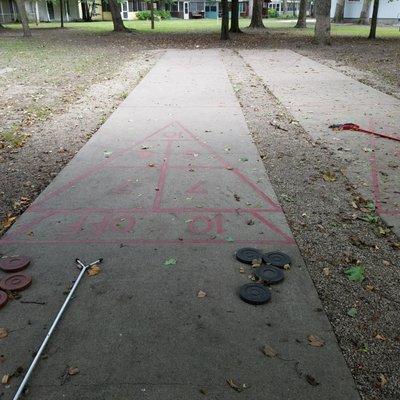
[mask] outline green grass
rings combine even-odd
[[[155,21],[155,30],[152,31],[150,27],[150,21],[125,21],[125,25],[128,27],[144,33],[214,33],[219,31],[220,27],[220,21],[212,19],[192,20],[170,19],[172,20]],[[311,36],[313,33],[313,24],[309,24],[308,28],[299,30],[293,28],[294,21],[274,19],[263,20],[268,29],[275,31],[281,31],[291,35],[302,36]],[[111,21],[99,21],[90,23],[82,22],[70,22],[65,24],[66,28],[71,29],[84,31],[90,33],[98,34],[112,31],[112,25]],[[332,24],[332,32],[333,36],[354,37],[367,37],[369,32],[370,27],[350,24]],[[391,26],[380,26],[377,30],[377,36],[383,38],[400,38],[399,28]],[[40,28],[54,28],[59,27],[59,23],[42,23],[37,26],[31,23],[31,29]],[[243,29],[249,25],[249,19],[241,19],[240,24]],[[21,29],[19,24],[5,25],[10,28]]]

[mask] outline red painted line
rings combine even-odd
[[[248,185],[260,196],[268,203],[274,207],[278,208],[280,206],[269,197],[263,191],[259,189],[257,185],[246,176],[240,171],[236,168],[231,170],[244,182]],[[192,137],[203,147],[209,151],[209,153],[214,155],[218,160],[224,168],[229,168],[232,166],[224,160],[225,159],[215,152],[212,147],[207,144],[200,141],[200,140],[181,124],[177,121],[175,122]]]
[[[106,167],[110,164],[116,159],[128,152],[132,150],[129,145],[127,148],[119,152],[113,154],[108,158],[101,162],[88,169],[83,173],[79,175],[59,188],[48,194],[38,201],[38,203],[35,202],[31,207],[36,207],[41,204],[59,195],[69,189],[80,181],[89,177],[97,173]],[[152,133],[148,136],[138,142],[133,143],[135,146],[139,145],[146,141],[149,138],[157,134],[164,129],[174,124],[174,122],[170,122],[161,128]]]
[[[271,229],[274,232],[278,234],[282,237],[285,238],[286,243],[295,243],[294,239],[290,236],[285,233],[279,228],[268,220],[262,216],[257,212],[253,212],[252,215],[256,218],[258,219]]]
[[[283,211],[279,208],[269,208],[271,209],[263,208],[214,208],[210,207],[206,208],[188,207],[189,208],[182,207],[178,208],[160,208],[156,209],[152,208],[120,208],[116,209],[108,208],[95,208],[73,209],[51,209],[53,210],[36,208],[31,210],[26,210],[24,214],[35,213],[45,213],[50,212],[54,214],[75,214],[96,213],[100,214],[105,213],[130,213],[128,212],[144,214],[160,214],[164,213],[168,214],[175,213],[179,214],[186,213],[193,213],[191,212],[200,213],[210,212],[221,213],[249,213],[258,212],[279,213]]]
[[[156,195],[153,206],[154,209],[159,209],[161,204],[163,194],[168,170],[169,159],[171,155],[172,144],[172,140],[170,140],[167,145],[165,157],[163,164],[160,171],[160,175],[159,177]]]
[[[246,240],[242,239],[231,242],[221,239],[188,239],[178,240],[170,239],[172,240],[163,239],[159,240],[155,239],[133,239],[128,241],[123,239],[119,240],[58,240],[14,240],[2,239],[0,241],[0,245],[7,244],[53,244],[57,245],[74,244],[80,245],[85,244],[97,244],[101,245],[108,244],[129,244],[133,245],[137,244],[142,245],[166,245],[175,244],[186,245],[198,244],[213,245],[211,244],[219,245],[223,244],[228,245],[241,244],[276,245],[276,244],[283,245],[294,245],[295,241],[291,242],[279,240]]]

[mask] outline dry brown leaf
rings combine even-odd
[[[88,275],[90,276],[94,276],[100,273],[101,272],[101,268],[97,264],[95,265],[94,265],[87,270]]]
[[[73,375],[77,375],[79,373],[79,369],[76,367],[69,367],[68,370],[68,375],[73,376]]]
[[[379,333],[375,335],[375,339],[383,341],[387,340],[386,339],[384,336]]]
[[[383,260],[383,265],[388,266],[390,266],[390,262],[386,260]]]
[[[308,337],[309,345],[315,347],[322,347],[325,345],[325,341],[317,336],[313,335],[309,335]]]
[[[330,276],[331,272],[329,267],[325,267],[324,269],[323,267],[323,272],[325,276]]]
[[[262,348],[262,351],[267,357],[274,358],[278,355],[278,352],[276,351],[271,347],[267,345]]]
[[[336,181],[337,178],[336,177],[334,173],[330,171],[326,171],[323,175],[323,179],[327,182],[332,182]]]
[[[244,267],[240,267],[239,270],[239,271],[241,274],[245,273],[245,268]]]
[[[10,379],[10,375],[8,374],[4,374],[6,375],[3,375],[1,382],[2,384],[6,384],[8,383]]]
[[[370,284],[367,284],[365,288],[367,289],[365,290],[372,291],[374,290],[374,286]]]
[[[199,290],[198,294],[197,292],[197,297],[200,298],[205,298],[207,295],[207,293],[201,290]]]
[[[377,385],[379,388],[383,388],[388,382],[388,381],[384,374],[381,373],[378,377],[378,380]]]
[[[255,268],[256,268],[260,267],[262,263],[262,259],[253,259],[251,263],[252,263],[252,267]]]
[[[8,336],[8,330],[5,328],[0,328],[0,339],[2,339]]]
[[[9,228],[15,221],[17,217],[10,214],[8,214],[4,220],[2,222],[2,227],[5,229]]]
[[[291,266],[290,268],[290,264],[285,264],[283,267],[284,270],[290,270]]]

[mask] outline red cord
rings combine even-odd
[[[336,130],[348,130],[361,132],[371,134],[380,137],[400,142],[400,137],[389,135],[383,133],[379,133],[372,131],[367,130],[360,128],[360,126],[353,123],[344,123],[346,124],[335,125],[331,125],[330,128]]]

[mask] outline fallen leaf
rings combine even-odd
[[[383,341],[386,341],[386,338],[382,335],[378,333],[377,335],[376,333],[375,339]]]
[[[72,376],[77,374],[79,373],[79,369],[75,367],[69,367],[68,370],[68,375]]]
[[[383,260],[383,265],[388,266],[390,266],[390,262],[386,260]]]
[[[381,373],[380,375],[379,373],[377,385],[379,388],[383,388],[388,382],[388,381],[384,374]]]
[[[324,269],[323,267],[323,272],[325,276],[330,276],[331,272],[329,267],[325,267]]]
[[[267,345],[261,349],[262,351],[267,357],[274,358],[278,355],[278,352],[277,352],[271,347]]]
[[[17,217],[15,216],[10,215],[12,214],[7,214],[7,215],[3,221],[2,222],[2,226],[4,229],[8,229],[15,221]]]
[[[0,339],[6,338],[8,335],[8,330],[5,328],[0,328]]]
[[[174,258],[170,258],[166,260],[165,259],[164,265],[167,266],[172,265],[176,265],[177,260]]]
[[[240,267],[239,270],[239,272],[243,274],[244,272],[245,274],[245,268],[244,267]]]
[[[241,157],[238,159],[242,162],[244,162],[248,161],[248,158],[247,157]]]
[[[361,282],[365,279],[364,274],[364,268],[361,266],[354,266],[347,268],[345,271],[345,273],[350,281],[357,282]]]
[[[101,268],[97,264],[92,266],[87,270],[87,274],[90,276],[94,276],[100,273],[101,272]]]
[[[348,308],[347,315],[354,318],[357,314],[357,309],[355,308],[350,308],[349,310]]]
[[[319,382],[311,375],[307,374],[305,378],[306,378],[306,380],[310,385],[314,386],[318,386],[319,384]]]
[[[253,259],[251,263],[252,263],[252,267],[255,268],[260,267],[262,263],[262,259]]]
[[[3,375],[1,382],[2,384],[6,384],[8,383],[10,379],[10,375],[8,374],[4,374],[6,375]]]
[[[207,295],[207,293],[201,290],[199,290],[198,294],[197,292],[197,297],[200,298],[205,298]]]
[[[154,167],[156,165],[153,163],[148,163],[149,168],[150,167]]]
[[[326,171],[323,175],[323,179],[327,182],[332,182],[336,181],[337,178],[336,178],[335,174],[329,171]]]
[[[322,347],[325,345],[325,341],[317,336],[313,335],[309,335],[308,337],[309,345],[313,347]]]
[[[291,266],[290,268],[290,264],[285,264],[283,267],[284,270],[290,270]]]
[[[228,242],[233,242],[236,240],[230,236],[229,236],[224,239]]]

